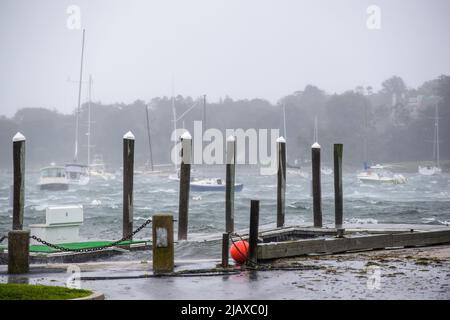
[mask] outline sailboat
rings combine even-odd
[[[83,28],[81,59],[80,75],[78,93],[78,104],[76,112],[76,119],[75,142],[75,149],[74,158],[73,162],[65,165],[66,174],[69,184],[74,185],[87,185],[90,179],[89,174],[89,169],[88,165],[78,163],[78,157],[79,143],[78,139],[79,133],[79,118],[80,114],[81,94],[82,85],[83,65],[84,49],[85,35],[85,31]]]
[[[364,156],[364,170],[358,173],[357,176],[358,181],[365,184],[402,184],[406,183],[407,179],[403,175],[399,174],[395,174],[390,171],[383,165],[379,164],[368,166],[366,159],[367,159],[367,109],[366,104],[364,104],[364,124],[365,128],[363,148]]]
[[[439,123],[438,110],[438,106],[437,102],[435,108],[434,129],[433,152],[433,157],[435,157],[435,162],[434,166],[419,166],[418,169],[419,174],[428,176],[441,174],[442,170],[440,167],[440,159],[439,136]]]

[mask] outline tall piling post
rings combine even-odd
[[[173,216],[164,214],[157,214],[152,216],[152,239],[153,247],[152,245],[153,257],[153,271],[155,274],[168,273],[173,272],[174,266],[174,253],[173,220]]]
[[[189,200],[190,185],[191,165],[192,143],[192,137],[187,130],[181,137],[181,143],[182,147],[181,154],[180,177],[179,196],[179,212],[178,223],[179,221],[178,230],[178,240],[186,240],[188,231],[188,222]]]
[[[277,172],[277,227],[283,227],[285,222],[285,204],[286,182],[286,141],[283,137],[279,137],[276,142],[277,142],[277,160],[278,165]]]
[[[26,140],[25,136],[18,132],[13,138],[13,196],[13,223],[12,230],[23,230],[24,205],[25,165],[25,144]]]
[[[123,140],[123,237],[127,237],[132,233],[133,229],[133,187],[134,165],[134,152],[135,138],[132,132],[130,131],[124,135]]]
[[[227,268],[229,265],[229,245],[230,233],[223,233],[222,242],[222,261],[221,265],[223,268]]]
[[[343,228],[343,194],[342,171],[343,146],[344,144],[334,144],[334,183],[335,205],[335,227],[338,231]]]
[[[251,200],[250,218],[249,239],[249,248],[247,264],[253,264],[257,263],[257,250],[259,222],[259,200]]]
[[[236,153],[236,140],[234,136],[229,136],[227,139],[227,144],[226,155],[227,159],[226,166],[226,181],[225,204],[225,210],[226,232],[230,233],[234,232],[234,207],[235,185],[235,175]]]
[[[312,181],[313,203],[313,211],[314,227],[322,228],[322,217],[321,194],[321,158],[320,160],[321,149],[320,145],[316,142],[312,146]]]

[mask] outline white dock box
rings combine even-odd
[[[49,206],[46,210],[46,220],[45,224],[40,224],[30,225],[30,233],[48,242],[57,244],[62,243],[79,242],[79,229],[83,221],[83,205],[72,205],[70,206]],[[32,244],[40,244],[36,241],[32,240]]]

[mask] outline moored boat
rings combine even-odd
[[[51,190],[53,191],[68,190],[69,186],[68,179],[67,179],[65,167],[52,165],[48,167],[42,168],[40,171],[40,179],[38,185],[41,190]]]
[[[200,192],[207,191],[225,191],[226,187],[225,183],[222,179],[218,178],[213,178],[215,179],[205,179],[194,181],[190,183],[190,187],[191,191],[196,191]],[[243,187],[243,183],[235,183],[235,191],[238,192],[242,191]]]

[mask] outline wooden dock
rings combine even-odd
[[[344,225],[346,231],[344,236],[340,237],[336,229],[332,228],[294,227],[268,231],[260,233],[260,241],[257,246],[258,248],[258,260],[266,260],[298,256],[314,254],[329,254],[392,248],[410,247],[419,246],[426,246],[450,243],[450,227],[445,226],[398,224],[376,224],[372,225]]]

